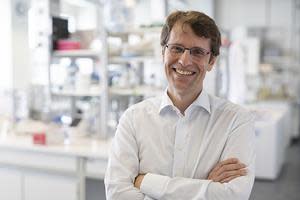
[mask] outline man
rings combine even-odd
[[[168,85],[167,89],[162,97],[148,99],[129,108],[121,118],[113,142],[105,180],[107,199],[123,199],[127,200],[152,199],[178,200],[183,199],[223,199],[227,200],[248,199],[254,182],[254,139],[253,120],[250,114],[242,108],[227,101],[208,94],[203,88],[203,82],[206,72],[211,70],[216,61],[221,43],[219,30],[212,19],[202,13],[194,11],[183,12],[177,11],[170,14],[167,18],[161,34],[162,53]]]

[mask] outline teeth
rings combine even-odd
[[[179,69],[176,69],[176,72],[183,75],[190,75],[193,73],[189,71],[184,71]]]

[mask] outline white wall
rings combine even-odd
[[[291,25],[292,19],[292,0],[250,0],[252,1],[244,0],[216,0],[215,7],[215,15],[218,22],[222,27],[228,29],[233,28],[240,25],[251,26],[263,26],[267,27],[274,26],[283,26],[287,27]]]
[[[2,0],[0,4],[0,22],[1,26],[0,37],[0,90],[0,116],[5,116],[11,118],[13,113],[12,89],[13,87],[13,78],[12,55],[12,51],[11,47],[12,43],[11,38],[11,7],[10,0]]]
[[[216,0],[215,9],[215,15],[217,22],[222,28],[227,29],[231,29],[237,26],[245,25],[246,26],[266,26],[266,0],[250,0],[252,1],[244,0]]]
[[[30,84],[31,74],[31,70],[29,62],[30,60],[29,44],[28,37],[28,9],[30,5],[30,1],[24,0],[13,0],[9,2],[11,2],[12,20],[11,32],[12,42],[12,53],[13,75],[13,87],[16,89],[27,89]],[[18,6],[21,7],[20,9],[24,10],[23,14],[18,11]]]
[[[164,4],[165,6],[164,0],[142,0],[144,1],[139,1],[139,2],[136,6],[134,16],[135,14],[135,23],[136,25],[141,24],[148,24],[152,22],[157,22],[161,21],[163,24],[164,20],[165,9]],[[186,3],[180,3],[180,1],[179,0],[177,4],[174,0],[173,2],[169,0],[169,9],[172,9],[195,10],[203,12],[212,17],[214,17],[214,0],[187,0]],[[184,7],[176,7],[174,8],[170,6],[172,5],[174,6],[179,5],[177,6],[181,5]]]
[[[163,5],[163,0],[157,5],[153,4],[150,0],[142,0],[144,1],[139,1],[134,10],[134,23],[135,25],[146,24],[151,24],[149,23],[153,22],[153,18],[155,18],[155,13],[157,12],[151,12],[155,7],[159,7],[162,3]],[[158,19],[163,14],[161,13],[158,14]],[[163,10],[159,10],[159,11],[160,12]],[[156,1],[158,0],[154,0]]]
[[[231,30],[237,26],[254,27],[264,27],[269,29],[267,37],[275,37],[274,40],[280,39],[279,43],[284,49],[288,49],[292,46],[291,41],[291,29],[293,21],[292,17],[293,9],[293,0],[250,0],[252,1],[244,0],[215,0],[215,18],[218,25],[223,29],[227,30]]]
[[[12,88],[12,60],[11,39],[11,9],[10,0],[3,0],[1,1],[0,12],[0,22],[1,26],[0,37],[0,78],[0,90],[3,89]]]
[[[88,30],[95,29],[97,25],[97,10],[98,12],[96,5],[87,1],[82,0],[78,1],[68,0],[61,0],[60,8],[61,12],[56,14],[60,15],[61,14],[69,17],[73,17],[75,21],[75,29],[78,30]]]
[[[203,12],[213,18],[214,18],[214,0],[190,0],[188,1],[190,5],[190,9],[195,10],[197,10]]]

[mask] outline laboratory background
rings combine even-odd
[[[204,86],[209,93],[228,99],[249,109],[255,115],[256,159],[256,178],[250,200],[300,200],[300,145],[299,141],[300,103],[300,0],[1,0],[0,5],[0,196],[0,200],[105,200],[104,179],[110,145],[121,115],[130,106],[147,98],[162,94],[167,84],[164,73],[159,40],[161,28],[166,16],[174,10],[197,10],[206,13],[216,21],[222,33],[222,44],[220,56],[213,70],[207,74]]]

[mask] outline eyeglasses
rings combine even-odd
[[[180,56],[186,51],[184,50],[189,50],[190,55],[195,59],[202,59],[202,58],[210,53],[210,51],[208,51],[202,48],[198,47],[187,48],[180,45],[174,44],[167,44],[166,46],[170,52],[173,56]]]

